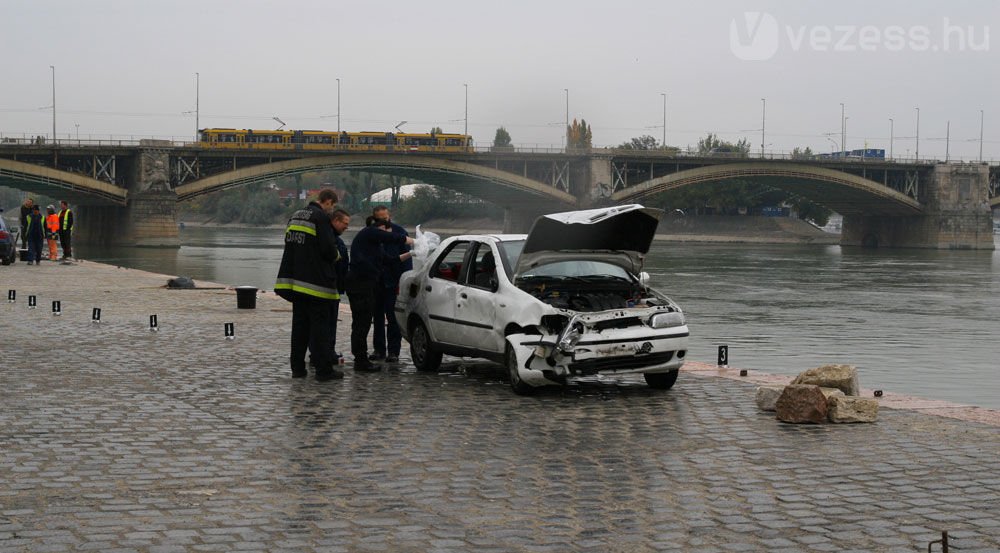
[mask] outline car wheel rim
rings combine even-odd
[[[412,355],[413,359],[416,364],[421,364],[425,358],[426,342],[426,335],[422,327],[418,326],[414,332],[413,348]]]

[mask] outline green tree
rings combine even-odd
[[[430,134],[443,134],[443,131],[441,127],[437,126],[435,126],[430,130]]]
[[[568,126],[567,144],[567,148],[592,148],[592,131],[590,127],[583,118],[578,122],[575,118],[569,128]]]
[[[507,130],[502,126],[496,130],[494,141],[494,147],[507,147],[511,146],[511,137]]]
[[[750,149],[750,143],[746,138],[742,138],[738,142],[734,143],[723,140],[713,133],[709,133],[704,139],[699,140],[698,145],[698,152],[700,155],[723,154],[731,154],[732,157],[747,157]]]
[[[650,151],[655,150],[662,151],[666,151],[670,153],[676,153],[680,150],[675,147],[668,146],[660,144],[655,138],[649,135],[644,135],[639,137],[634,137],[629,141],[619,145],[617,149],[632,150],[643,150]]]
[[[795,147],[790,155],[794,159],[808,159],[813,158],[815,154],[812,152],[811,148],[807,147],[803,148]]]

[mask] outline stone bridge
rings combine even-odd
[[[202,148],[197,145],[145,140],[138,143],[82,143],[77,146],[33,144],[0,145],[0,184],[67,200],[77,206],[79,238],[86,241],[165,246],[178,244],[176,202],[230,188],[323,169],[359,170],[412,178],[490,201],[506,209],[505,231],[525,231],[537,215],[547,212],[639,201],[664,191],[713,182],[754,181],[813,200],[845,216],[842,244],[890,247],[993,249],[990,207],[1000,206],[1000,168],[983,164],[897,163],[880,159],[786,159],[709,156],[666,155],[654,151],[592,150],[525,151],[507,147],[466,153],[382,152],[357,150],[325,151],[258,149],[221,150]]]

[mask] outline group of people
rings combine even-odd
[[[72,259],[72,231],[74,223],[73,214],[65,200],[60,202],[61,210],[57,213],[54,206],[50,204],[46,208],[46,214],[42,214],[40,206],[35,203],[33,198],[27,198],[21,206],[20,215],[21,236],[22,248],[27,250],[27,265],[39,265],[43,255],[43,245],[47,240],[48,250],[48,259],[52,261],[58,261],[58,248],[60,244],[63,251],[62,260]]]
[[[337,207],[338,197],[332,189],[322,189],[315,201],[293,214],[285,231],[285,245],[275,285],[275,293],[293,304],[290,363],[293,378],[303,378],[308,375],[306,359],[307,350],[318,381],[342,378],[344,373],[337,369],[336,326],[341,296],[347,294],[352,315],[351,346],[355,371],[376,371],[380,368],[373,361],[397,362],[401,345],[401,333],[394,316],[394,307],[400,274],[412,267],[410,248],[414,242],[403,228],[391,222],[391,215],[386,207],[377,207],[354,238],[349,249],[341,237],[350,224],[351,215]],[[374,353],[368,354],[368,333],[375,326]]]

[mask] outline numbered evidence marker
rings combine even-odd
[[[157,315],[154,314],[149,316],[149,326],[150,324],[149,330],[153,332],[159,331],[158,330],[158,326]]]
[[[55,316],[59,316],[62,314],[61,309],[61,301],[55,300],[52,303],[52,314]]]
[[[16,290],[12,289],[11,289],[9,290],[8,291],[8,303],[15,303],[16,299]]]
[[[92,315],[92,323],[100,323],[101,321],[101,309],[99,308],[93,308]]]
[[[29,295],[28,298],[28,308],[31,309],[35,309],[37,304],[37,300],[35,295]]]
[[[723,345],[718,347],[718,366],[723,367],[728,367],[728,361],[729,357],[728,354],[728,345]]]
[[[235,340],[234,323],[229,323],[225,323],[224,327],[225,333],[225,338],[228,340]]]

